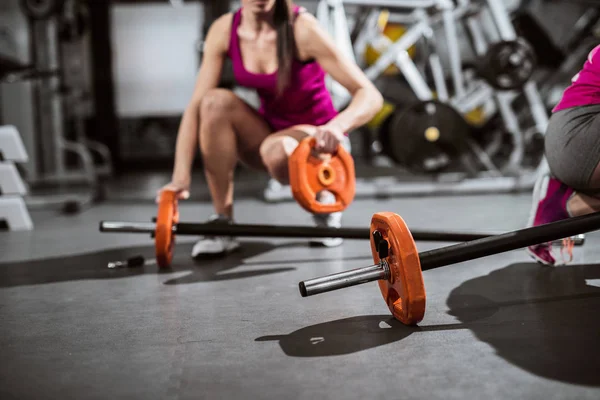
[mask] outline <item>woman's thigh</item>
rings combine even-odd
[[[252,168],[265,170],[260,155],[260,147],[263,141],[272,133],[272,129],[261,114],[230,90],[218,88],[209,91],[202,100],[200,123],[207,123],[206,135],[218,135],[220,125],[229,122],[235,133],[236,148],[240,162]]]

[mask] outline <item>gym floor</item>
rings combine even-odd
[[[347,240],[339,249],[310,248],[303,239],[243,239],[243,250],[227,258],[199,262],[189,257],[194,237],[179,237],[173,271],[159,273],[155,264],[135,269],[108,270],[107,263],[140,254],[152,258],[153,242],[145,235],[99,233],[99,220],[148,221],[157,212],[153,202],[113,199],[71,217],[48,211],[33,211],[34,232],[0,232],[0,398],[5,399],[185,398],[338,399],[506,399],[510,398],[593,399],[600,398],[600,318],[600,269],[592,263],[599,258],[600,234],[588,233],[585,245],[576,249],[573,264],[549,269],[538,265],[520,250],[424,272],[428,298],[426,315],[419,327],[406,327],[392,319],[375,282],[302,299],[297,286],[300,281],[373,263],[367,241]],[[368,227],[373,212],[392,211],[400,214],[413,229],[499,232],[523,228],[529,214],[530,194],[356,200],[344,215],[345,227]],[[293,203],[266,204],[249,196],[236,202],[236,220],[241,223],[310,224],[309,216]],[[181,205],[181,220],[202,220],[210,214],[212,207],[199,196]],[[417,242],[420,251],[450,244]]]

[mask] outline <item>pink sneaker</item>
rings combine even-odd
[[[555,178],[548,175],[544,175],[539,178],[534,188],[532,208],[528,227],[536,226],[570,218],[567,208],[567,202],[575,191]],[[552,243],[544,243],[528,247],[527,253],[538,262],[545,265],[558,265],[557,261],[552,252]],[[566,238],[561,249],[561,254],[566,249],[572,257],[572,241]]]

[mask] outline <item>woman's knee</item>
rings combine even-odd
[[[200,103],[200,119],[201,123],[209,123],[229,117],[232,115],[232,111],[238,106],[240,99],[230,90],[219,88],[215,88],[209,90],[203,97]]]
[[[260,145],[260,156],[270,175],[281,183],[287,183],[289,179],[288,164],[289,157],[298,145],[298,140],[289,136],[280,136],[282,137],[268,138]]]

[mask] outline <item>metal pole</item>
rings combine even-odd
[[[173,230],[176,234],[185,235],[210,235],[252,237],[284,237],[325,238],[336,237],[350,239],[370,239],[370,229],[360,228],[325,228],[305,226],[282,226],[272,225],[238,224],[192,223],[180,223],[173,226]],[[491,234],[475,233],[421,231],[411,231],[414,240],[420,241],[459,242],[464,242],[497,236]],[[102,221],[99,228],[100,232],[115,233],[138,233],[153,234],[157,224],[149,222],[124,222]],[[582,245],[585,240],[585,235],[578,235],[573,238],[576,245]]]
[[[289,237],[322,238],[337,237],[349,239],[370,239],[369,229],[363,228],[325,228],[306,226],[279,226],[275,225],[239,224],[193,223],[180,223],[173,226],[173,230],[176,234],[185,235],[211,235],[253,237]],[[413,239],[421,241],[438,241],[459,242],[489,237],[491,234],[475,233],[420,231],[413,231]],[[152,234],[155,230],[156,224],[148,222],[124,222],[102,221],[99,228],[100,232],[119,233],[143,233]]]

